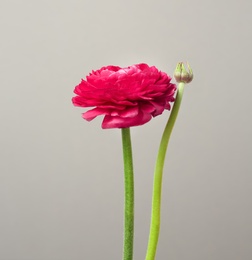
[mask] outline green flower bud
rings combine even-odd
[[[188,72],[187,69],[185,67],[183,62],[179,62],[176,67],[174,74],[174,76],[177,82],[179,83],[181,82],[186,83],[190,83],[192,81],[193,77],[193,73],[191,68],[189,64],[187,62]]]

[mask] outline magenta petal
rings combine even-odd
[[[100,115],[104,115],[105,113],[105,115],[109,114],[109,110],[107,109],[94,108],[94,109],[88,111],[82,114],[82,116],[85,120],[90,121],[94,119],[96,117]]]
[[[150,102],[155,108],[155,110],[152,114],[154,117],[163,113],[164,109],[164,107],[163,102],[158,102],[160,103],[156,102]]]
[[[124,110],[119,112],[119,116],[125,118],[131,118],[137,116],[139,112],[139,108],[137,106],[135,107],[130,107]]]
[[[117,116],[113,117],[113,116],[106,115],[102,123],[102,127],[103,129],[116,128],[126,128],[134,126],[142,125],[146,123],[151,120],[152,116],[149,114],[139,113],[136,117],[130,118],[124,118]]]
[[[155,111],[155,108],[152,104],[148,103],[143,103],[143,105],[142,103],[140,107],[141,111],[143,111],[145,113],[149,113],[150,114]]]
[[[171,108],[171,107],[170,103],[167,103],[165,107],[165,109],[170,110]]]

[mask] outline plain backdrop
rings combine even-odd
[[[0,0],[0,123],[0,260],[116,260],[121,259],[123,238],[123,170],[120,129],[101,130],[102,117],[90,122],[83,121],[80,114],[87,109],[73,107],[71,101],[74,87],[92,70],[108,64],[123,66],[144,62],[172,75],[178,61],[190,61],[195,77],[192,83],[186,86],[184,97],[168,150],[164,174],[162,208],[162,218],[160,239],[156,260],[252,260],[252,221],[251,110],[252,106],[251,65],[251,46],[252,2],[248,0],[235,1],[165,0],[42,0]],[[169,114],[168,110],[143,126],[131,128],[135,169],[135,260],[141,260],[145,258],[149,230],[153,169],[160,138]]]

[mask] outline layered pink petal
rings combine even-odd
[[[162,114],[165,108],[165,102],[163,101],[155,102],[151,101],[150,103],[152,104],[155,109],[153,113],[152,114],[154,117],[158,115]]]
[[[103,121],[102,123],[102,127],[103,129],[114,128],[126,128],[134,126],[142,125],[146,123],[151,120],[152,116],[149,114],[139,113],[136,117],[126,118],[121,117],[117,116],[105,116]]]
[[[88,121],[90,121],[94,119],[96,117],[100,115],[106,115],[110,114],[110,110],[108,109],[95,108],[93,109],[88,111],[82,114],[82,117]]]
[[[138,106],[134,106],[136,107],[130,107],[125,109],[121,111],[116,111],[115,113],[113,112],[112,111],[111,116],[118,116],[124,118],[132,118],[137,116],[139,112],[139,110]]]
[[[154,104],[149,103],[145,102],[147,103],[142,103],[140,106],[141,112],[142,110],[144,114],[145,113],[152,114],[156,109],[154,108],[156,107],[152,105]]]

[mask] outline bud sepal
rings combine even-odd
[[[179,84],[181,82],[186,83],[190,83],[192,81],[193,77],[193,72],[188,62],[187,65],[188,70],[186,69],[184,64],[183,62],[179,62],[176,67],[174,74],[174,77]]]

